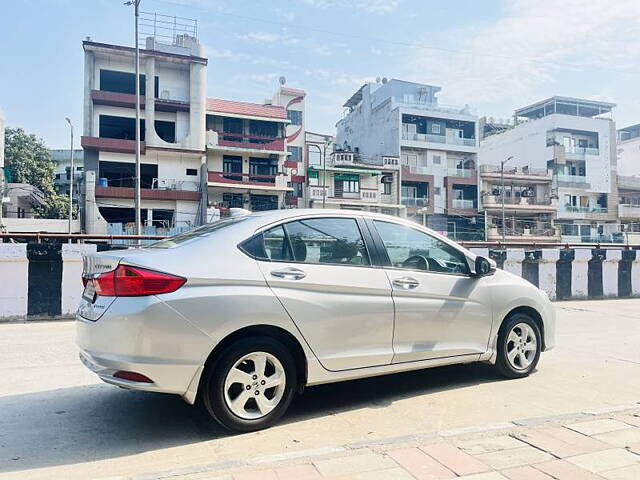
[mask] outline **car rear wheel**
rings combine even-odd
[[[269,338],[254,337],[238,341],[223,350],[217,360],[208,370],[202,393],[204,406],[209,414],[222,425],[231,430],[245,432],[266,428],[274,424],[284,413],[290,404],[296,389],[297,377],[295,361],[286,348],[279,341]]]
[[[531,317],[522,313],[516,313],[506,320],[498,339],[498,354],[496,365],[499,371],[507,378],[519,378],[527,376],[534,370],[539,360],[542,342],[539,328]]]

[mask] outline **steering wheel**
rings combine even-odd
[[[402,267],[415,269],[428,271],[430,268],[429,259],[422,255],[413,255],[402,262]]]

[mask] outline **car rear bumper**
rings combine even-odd
[[[202,367],[213,347],[211,339],[165,303],[156,297],[140,297],[136,298],[117,298],[98,321],[88,320],[80,315],[76,316],[76,341],[81,362],[107,383],[130,389],[177,394],[182,396],[191,403],[195,397],[198,381]],[[113,376],[118,371],[133,372],[148,377],[152,382],[139,382]]]

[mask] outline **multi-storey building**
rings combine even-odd
[[[499,166],[480,164],[480,186],[481,208],[486,214],[486,240],[491,241],[501,240],[503,232],[501,226],[504,200],[504,214],[506,227],[504,237],[506,241],[560,241],[560,235],[554,224],[557,210],[557,199],[552,195],[553,170],[542,168],[516,167],[506,166],[503,172]],[[504,198],[502,194],[504,184]]]
[[[141,217],[144,226],[189,228],[201,222],[205,208],[201,185],[205,161],[206,60],[197,38],[188,34],[175,34],[167,44],[149,36],[140,51],[141,163]],[[87,172],[85,194],[85,228],[92,234],[106,231],[109,223],[132,224],[135,220],[134,200],[135,156],[135,89],[134,48],[97,42],[88,39],[82,43],[85,52],[84,79],[84,122],[81,144],[84,150],[84,167]]]
[[[493,227],[501,231],[504,227],[506,235],[518,235],[522,232],[535,230],[537,235],[556,237],[557,233],[553,226],[559,229],[563,241],[573,242],[610,239],[617,231],[617,190],[615,178],[616,164],[616,131],[610,113],[615,104],[581,99],[556,96],[516,110],[516,125],[503,132],[485,137],[480,146],[480,164],[492,167],[494,177],[503,160],[509,168],[516,168],[520,186],[525,188],[519,194],[510,187],[505,188],[505,199],[522,204],[525,190],[526,206],[518,218],[514,213],[503,227],[500,215],[493,217],[487,231]],[[495,208],[486,208],[500,200],[501,190],[494,181],[480,192],[486,210],[494,212]],[[550,188],[548,176],[544,171],[551,171]],[[556,210],[554,219],[550,210]],[[539,172],[537,177],[529,174]]]
[[[276,105],[241,102],[217,99],[208,99],[206,124],[207,130],[208,195],[210,204],[224,208],[244,208],[254,211],[284,208],[285,194],[293,189],[288,184],[290,176],[285,173],[285,162],[287,157],[286,140],[286,126],[289,122],[285,108]]]
[[[68,195],[72,178],[70,160],[71,151],[68,149],[55,149],[50,150],[52,159],[55,164],[54,188],[58,194]],[[82,181],[84,168],[83,153],[83,149],[74,149],[74,196],[78,195],[80,191],[79,187]]]
[[[640,176],[640,124],[637,124],[618,130],[617,134],[618,160],[618,175],[625,176]]]
[[[314,208],[336,208],[373,211],[401,216],[405,216],[405,207],[398,201],[400,193],[399,176],[399,157],[383,156],[377,159],[364,159],[360,153],[350,150],[335,150],[325,156],[321,164],[310,163],[308,169],[308,189],[309,207]]]
[[[620,222],[624,227],[624,231],[635,233],[635,237],[640,241],[640,211],[640,176],[618,176],[618,189],[619,197],[618,214]]]
[[[384,157],[399,158],[401,166],[398,175],[400,186],[399,203],[404,206],[407,216],[434,229],[461,239],[474,237],[482,230],[481,219],[477,214],[478,200],[477,177],[478,121],[468,107],[458,108],[439,104],[437,97],[440,87],[397,80],[364,84],[344,105],[349,111],[337,124],[337,145],[351,148],[366,161],[381,162]]]
[[[309,198],[310,190],[310,184],[312,183],[317,187],[319,183],[319,175],[316,170],[320,169],[331,161],[331,156],[334,150],[335,144],[335,138],[331,135],[305,131],[305,143],[304,166],[302,170],[305,187],[303,191],[303,204],[306,208],[312,206],[313,201]]]

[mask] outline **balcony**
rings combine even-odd
[[[505,180],[511,180],[531,182],[550,182],[552,179],[552,171],[547,169],[523,167],[504,168],[504,176]],[[495,165],[480,165],[480,176],[483,178],[500,179],[502,175],[500,167]]]
[[[474,205],[474,200],[460,199],[453,199],[452,202],[452,206],[454,209],[467,210],[471,210],[475,208]]]
[[[93,137],[81,136],[81,146],[85,149],[91,149],[108,152],[121,153],[135,153],[135,140],[129,140],[109,138]],[[145,154],[145,142],[141,140],[140,145],[141,154]]]
[[[91,90],[91,97],[94,104],[130,108],[135,108],[135,94],[131,94],[98,90]],[[190,111],[190,106],[189,102],[174,100],[167,98],[155,98],[155,110],[160,111],[172,112],[181,111]],[[140,96],[140,105],[141,109],[145,109],[145,96]]]
[[[173,179],[160,179],[154,178],[152,188],[141,188],[141,198],[148,200],[168,200],[173,201],[177,200],[188,201],[199,201],[201,196],[199,183],[191,181],[177,181]],[[118,187],[102,186],[96,185],[95,190],[95,197],[112,198],[133,199],[135,190],[130,187]]]
[[[620,218],[636,220],[640,218],[640,204],[621,203],[618,207],[618,214]]]
[[[448,137],[444,135],[436,135],[430,134],[414,133],[403,131],[402,134],[402,139],[410,141],[428,143],[435,143],[466,146],[471,147],[477,146],[474,138],[468,138]]]
[[[414,197],[402,197],[401,201],[402,205],[409,207],[425,208],[429,206],[429,198],[425,197],[424,198]]]
[[[257,189],[274,190],[291,191],[294,190],[286,185],[290,180],[290,176],[284,175],[271,175],[229,172],[208,171],[208,181],[211,186],[226,186],[240,188],[253,187]]]
[[[270,152],[281,154],[285,154],[285,139],[281,137],[274,137],[224,132],[212,130],[207,130],[207,148],[223,150],[234,150]]]
[[[585,175],[570,175],[559,173],[555,176],[557,177],[558,186],[564,187],[583,188],[589,188],[590,184],[588,183]]]
[[[549,197],[542,198],[528,197],[505,197],[504,201],[506,209],[518,211],[522,210],[525,211],[556,211],[557,207],[557,200]],[[492,210],[501,209],[502,205],[502,199],[500,195],[485,195],[482,200],[483,208],[487,210]]]
[[[329,186],[324,187],[320,186],[309,186],[309,199],[317,201],[321,201],[324,197],[326,201],[345,203],[379,203],[381,199],[378,189],[360,188],[359,193],[344,193],[341,195],[336,195],[333,189]],[[322,194],[326,189],[326,194]]]
[[[457,177],[468,178],[475,177],[476,175],[476,170],[474,169],[458,168],[449,168],[448,171],[448,176]]]
[[[540,242],[555,242],[560,241],[560,232],[554,228],[541,229],[535,228],[524,228],[513,230],[507,227],[505,234],[505,241],[510,242],[521,242],[525,243]],[[502,241],[502,229],[497,227],[488,227],[487,232],[487,241]]]

